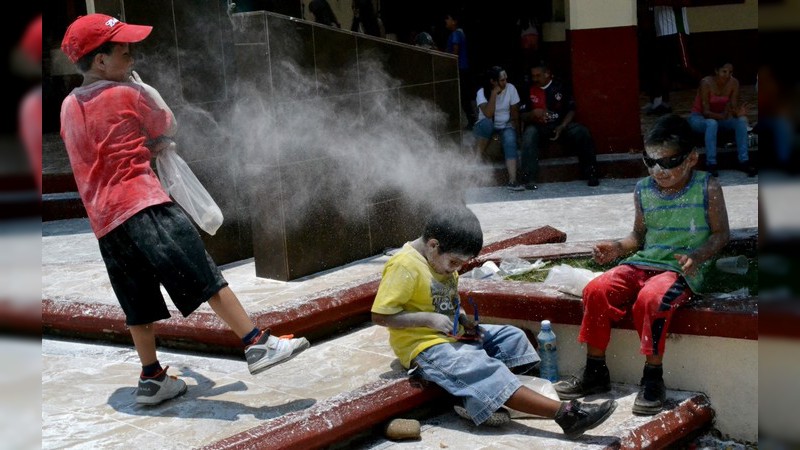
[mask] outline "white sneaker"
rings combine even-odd
[[[248,363],[248,368],[251,374],[257,374],[274,365],[287,361],[308,348],[310,344],[306,338],[292,338],[292,335],[279,337],[271,336],[268,331],[265,331],[257,343],[248,346],[245,350],[245,356]]]
[[[183,394],[187,391],[187,386],[185,382],[174,376],[167,375],[167,370],[170,366],[167,366],[157,375],[151,378],[140,378],[139,380],[136,398],[137,403],[145,405],[155,405],[167,400],[177,397]]]
[[[496,427],[509,423],[511,420],[509,412],[506,409],[502,408],[497,411],[493,412],[487,420],[481,423],[481,425]],[[474,422],[472,418],[464,407],[460,405],[454,405],[454,409],[457,414],[458,415],[463,418]]]

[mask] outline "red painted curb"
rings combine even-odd
[[[581,299],[554,290],[538,283],[461,279],[458,293],[463,297],[471,297],[475,302],[482,317],[539,321],[546,319],[558,324],[580,325],[583,314],[583,305]],[[723,310],[686,306],[675,312],[670,327],[670,333],[756,340],[758,339],[758,311]],[[616,329],[635,329],[629,313],[625,318],[612,326]],[[471,305],[465,304],[464,309],[472,313]]]
[[[261,327],[270,328],[274,335],[290,334],[312,338],[321,336],[333,330],[369,320],[369,312],[380,281],[380,274],[375,274],[353,283],[348,286],[327,292],[315,297],[306,297],[285,303],[273,309],[257,313],[253,317],[254,322]],[[42,303],[41,330],[55,333],[79,335],[83,337],[102,338],[131,342],[122,311],[117,305],[93,304],[77,302],[65,302],[43,299]],[[162,344],[183,343],[185,347],[193,345],[235,348],[241,347],[241,342],[214,313],[196,312],[185,318],[179,316],[155,323],[156,332]],[[500,249],[523,242],[527,243],[563,241],[566,237],[564,233],[548,225],[489,245],[487,249]]]
[[[715,413],[705,395],[697,395],[686,400],[675,408],[660,414],[641,426],[627,433],[618,443],[607,446],[605,450],[638,450],[642,449],[655,450],[666,448],[671,444],[686,436],[691,432],[700,428],[713,420]]]
[[[271,420],[266,423],[202,448],[208,450],[242,450],[246,449],[303,450],[323,448],[351,437],[396,416],[413,409],[423,404],[445,396],[445,392],[436,386],[415,387],[406,379],[383,380],[368,384],[354,391],[336,396],[319,403],[306,410],[285,415]]]

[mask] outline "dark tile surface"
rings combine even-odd
[[[413,85],[433,82],[433,56],[427,52],[399,45],[394,45],[367,38],[358,37],[359,75],[364,88],[370,90],[393,84]],[[397,83],[387,83],[380,71],[376,69],[376,65],[390,74]]]
[[[293,101],[310,98],[318,95],[314,76],[313,27],[310,23],[300,22],[279,16],[269,15],[267,19],[268,39],[272,75],[273,99],[278,102]]]
[[[250,166],[245,177],[251,190],[248,200],[252,238],[252,248],[255,265],[256,276],[280,280],[290,280],[289,275],[286,245],[286,235],[282,194],[282,181],[281,172],[274,168],[267,168]]]
[[[434,90],[435,104],[445,115],[444,123],[440,124],[443,128],[437,129],[437,133],[442,134],[458,131],[460,128],[460,121],[461,111],[459,93],[459,85],[457,80],[438,82],[434,84]]]
[[[458,79],[459,75],[458,70],[458,60],[453,57],[433,55],[432,57],[433,61],[433,71],[434,81],[442,81]]]
[[[345,33],[328,27],[314,26],[313,30],[314,40],[314,53],[316,81],[319,95],[326,96],[357,93],[359,87],[357,67],[356,35]]]
[[[412,204],[402,197],[398,197],[368,205],[369,218],[370,254],[378,254],[388,248],[398,248],[405,242],[413,239],[422,234],[422,223],[418,220],[408,220],[413,217],[419,217],[419,207]]]
[[[283,209],[285,213],[286,246],[290,280],[299,277],[344,264],[370,255],[366,203],[354,197],[352,180],[345,179],[339,175],[350,170],[329,158],[281,167],[283,189]]]
[[[248,12],[246,13],[235,13],[232,15],[233,25],[233,40],[237,44],[267,43],[266,19],[266,15],[259,12]]]
[[[235,71],[235,78],[233,95],[237,100],[244,99],[255,96],[259,96],[265,98],[269,98],[272,92],[271,75],[271,71],[269,61],[269,51],[266,43],[257,44],[236,45],[234,49]]]

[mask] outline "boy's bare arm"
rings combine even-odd
[[[374,324],[394,328],[404,328],[425,327],[430,328],[445,334],[452,332],[453,324],[453,320],[449,317],[442,314],[431,312],[402,312],[395,314],[387,315],[372,312],[372,320]]]
[[[711,234],[708,240],[700,247],[695,251],[690,254],[676,254],[675,257],[682,265],[685,273],[690,274],[694,272],[699,265],[712,258],[728,243],[730,235],[728,217],[722,189],[717,179],[713,177],[709,179],[708,187],[709,207],[708,215]]]
[[[593,257],[596,262],[600,264],[606,264],[635,252],[640,249],[644,241],[645,231],[646,231],[643,212],[640,207],[640,203],[638,198],[638,194],[634,193],[635,216],[633,229],[630,234],[623,238],[615,241],[605,241],[597,243],[593,249]]]

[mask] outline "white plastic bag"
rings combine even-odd
[[[159,177],[163,187],[173,198],[192,218],[198,226],[210,235],[214,235],[223,222],[223,216],[220,209],[208,192],[202,185],[182,158],[177,154],[175,143],[170,143],[168,147],[160,151],[156,157],[156,165]]]
[[[561,264],[551,268],[544,282],[546,284],[552,286],[559,291],[580,297],[585,286],[593,279],[603,273],[601,272],[593,272],[587,269],[573,267],[566,264]]]
[[[533,263],[518,257],[508,257],[502,259],[499,267],[503,276],[507,276],[520,275],[543,267],[546,263],[539,259]]]
[[[552,383],[548,380],[536,377],[525,375],[517,375],[517,377],[522,383],[526,387],[540,394],[553,400],[559,401],[558,395]],[[540,416],[535,415],[516,410],[506,407],[512,419],[537,418],[545,418]]]

